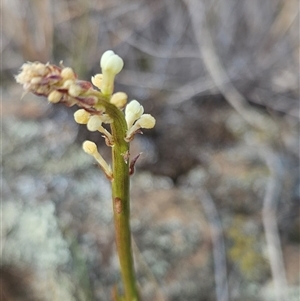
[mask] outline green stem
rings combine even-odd
[[[112,191],[114,219],[116,238],[116,243],[119,257],[121,272],[124,288],[126,301],[138,301],[139,299],[135,276],[134,267],[131,244],[130,217],[129,179],[129,143],[125,142],[124,138],[126,135],[127,125],[123,113],[112,104],[105,104],[106,112],[112,117],[114,121],[111,125],[112,133],[114,140],[114,144],[112,148],[112,166],[113,170]]]

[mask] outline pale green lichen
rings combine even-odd
[[[267,272],[267,263],[265,258],[262,252],[262,244],[261,237],[257,237],[257,232],[252,222],[241,216],[236,216],[227,232],[227,235],[231,242],[231,246],[228,251],[228,255],[231,261],[237,264],[241,272],[246,278],[255,280],[254,279]]]

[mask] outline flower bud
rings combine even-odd
[[[90,117],[87,123],[87,129],[90,131],[97,131],[102,125],[102,121],[99,116],[95,115],[94,115]]]
[[[111,50],[106,50],[108,51],[104,52],[100,60],[100,64],[101,68],[104,68],[107,61],[111,56],[115,55],[115,53]]]
[[[23,87],[27,92],[31,92],[37,95],[41,95],[46,96],[51,103],[56,103],[60,102],[70,107],[76,104],[80,107],[88,109],[94,108],[97,101],[97,97],[93,95],[92,84],[86,81],[78,80],[76,75],[72,69],[67,67],[57,66],[48,63],[44,64],[37,62],[28,62],[22,66],[19,74],[15,77],[17,82],[23,85]]]
[[[73,70],[71,70],[73,69],[69,67],[65,67],[63,70],[62,68],[61,75],[64,80],[72,79],[70,80],[75,80],[76,78],[76,76]]]
[[[128,142],[132,140],[135,134],[140,128],[144,128],[149,129],[154,127],[156,122],[155,118],[152,115],[148,114],[143,114],[135,123],[133,126],[128,129],[127,134],[124,140]]]
[[[87,140],[82,144],[83,149],[87,154],[92,155],[99,164],[102,169],[107,177],[111,180],[113,179],[113,176],[111,168],[100,154],[97,149],[97,147],[95,143],[91,141]]]
[[[74,117],[75,121],[79,124],[87,124],[89,120],[90,117],[90,113],[89,113],[83,109],[81,109],[77,110],[74,114]]]
[[[91,78],[91,80],[94,86],[95,86],[99,89],[101,90],[102,85],[103,75],[101,74],[97,74]]]
[[[108,50],[103,54],[101,58],[100,63],[102,69],[103,79],[102,77],[101,89],[102,93],[106,96],[110,96],[113,92],[114,86],[114,81],[116,74],[117,74],[122,70],[124,63],[122,59],[111,50]]]
[[[140,118],[144,111],[144,109],[142,105],[137,101],[135,100],[133,100],[126,106],[125,111],[125,118],[127,123],[128,129],[132,126],[135,121]]]
[[[64,80],[62,87],[63,89],[67,89],[72,85],[74,84],[74,80],[69,79],[65,81]]]
[[[104,73],[105,72],[109,72],[115,75],[119,73],[122,69],[124,65],[124,63],[122,59],[111,50],[107,50],[102,56],[100,62],[101,67]]]
[[[32,84],[39,84],[41,82],[42,78],[43,77],[33,77],[30,82]]]
[[[126,93],[122,92],[118,92],[114,94],[113,94],[110,100],[110,102],[116,106],[120,109],[124,107],[127,102],[127,98],[128,98]]]
[[[114,120],[109,115],[104,113],[104,114],[97,116],[103,121],[101,122],[109,124],[113,123]]]
[[[50,93],[48,96],[48,101],[52,103],[57,103],[62,99],[63,95],[62,93],[56,90],[55,90],[51,92]]]
[[[52,86],[57,84],[61,81],[60,71],[61,69],[56,66],[48,64],[44,64],[37,62],[29,62],[22,65],[21,70],[19,74],[15,76],[17,83],[22,84],[24,89],[40,95],[48,96],[51,91],[54,90]]]
[[[142,128],[150,129],[154,127],[156,122],[155,118],[152,115],[148,114],[144,114],[136,121],[136,125],[139,125],[141,129]]]
[[[97,153],[98,152],[96,144],[94,142],[88,140],[84,141],[84,142],[82,146],[83,150],[88,154],[93,155]]]
[[[81,87],[77,85],[74,83],[70,85],[68,89],[68,92],[70,96],[74,97],[78,97],[82,91]]]

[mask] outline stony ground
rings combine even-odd
[[[262,210],[267,196],[271,194],[271,209],[277,212],[276,219],[285,269],[279,277],[287,280],[287,300],[296,301],[299,294],[299,223],[298,210],[299,192],[297,119],[288,115],[274,113],[268,124],[268,114],[263,110],[267,126],[263,131],[252,128],[222,97],[193,99],[177,105],[144,102],[158,120],[156,129],[135,139],[131,149],[132,155],[143,152],[132,180],[132,228],[138,280],[145,300],[194,301],[213,301],[222,296],[230,296],[226,300],[275,301],[276,292],[272,285],[272,276]],[[3,91],[2,124],[3,175],[2,186],[2,271],[1,278],[4,300],[77,301],[109,301],[112,286],[119,281],[118,262],[115,248],[109,183],[92,161],[81,149],[81,142],[88,137],[97,140],[103,155],[109,159],[109,153],[100,138],[93,136],[73,122],[71,111],[59,106],[55,107],[29,94],[19,101],[22,91],[18,86]]]

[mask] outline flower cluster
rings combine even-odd
[[[96,96],[91,95],[90,91],[94,89],[91,83],[86,81],[78,80],[74,71],[68,67],[59,67],[48,63],[44,64],[37,62],[27,62],[21,68],[21,72],[16,77],[16,82],[22,84],[25,92],[31,92],[37,95],[46,96],[51,103],[56,103],[61,102],[68,106],[72,106],[76,104],[81,107],[88,109],[92,108],[96,104],[97,100]]]
[[[142,133],[141,128],[149,129],[154,127],[156,120],[149,114],[144,114],[144,108],[138,101],[132,100],[127,104],[127,95],[123,92],[114,93],[114,83],[116,75],[123,69],[124,61],[110,49],[102,55],[100,62],[102,73],[92,77],[91,82],[79,80],[73,70],[62,65],[58,66],[36,62],[28,62],[23,65],[20,72],[16,77],[16,81],[22,85],[26,92],[31,92],[35,94],[47,97],[50,103],[63,103],[68,106],[78,105],[79,109],[74,114],[74,118],[77,123],[86,125],[88,131],[99,131],[104,137],[107,145],[111,147],[112,159],[111,167],[101,155],[95,143],[87,140],[82,145],[83,151],[95,159],[107,177],[111,181],[113,208],[116,233],[116,243],[119,255],[121,271],[124,287],[124,296],[120,296],[116,287],[113,291],[113,300],[139,300],[139,293],[135,283],[133,259],[131,245],[129,193],[130,191],[129,176],[133,174],[136,162],[141,154],[131,158],[129,144],[137,133]]]
[[[100,64],[102,70],[102,74],[97,74],[91,78],[92,83],[78,79],[75,73],[71,68],[62,66],[59,67],[48,63],[44,64],[37,62],[29,62],[22,65],[21,71],[16,77],[16,81],[24,86],[25,91],[40,95],[46,96],[51,103],[56,103],[61,102],[68,106],[78,105],[81,108],[74,113],[74,119],[79,124],[86,124],[88,131],[98,131],[102,133],[108,146],[114,146],[114,137],[102,124],[112,124],[114,121],[112,116],[107,113],[107,106],[113,104],[117,110],[123,110],[125,106],[125,120],[127,125],[126,134],[124,138],[126,142],[130,142],[134,137],[135,134],[140,133],[142,128],[150,129],[154,127],[155,123],[155,119],[149,114],[144,114],[144,108],[138,101],[133,100],[126,105],[127,101],[127,95],[123,92],[113,93],[115,76],[122,70],[124,63],[122,59],[111,50],[107,50],[101,57]],[[108,165],[98,152],[95,144],[90,141],[86,141],[83,145],[84,151],[93,156],[101,166],[108,178],[112,179],[112,174],[110,166]],[[96,90],[93,85],[100,90]]]

